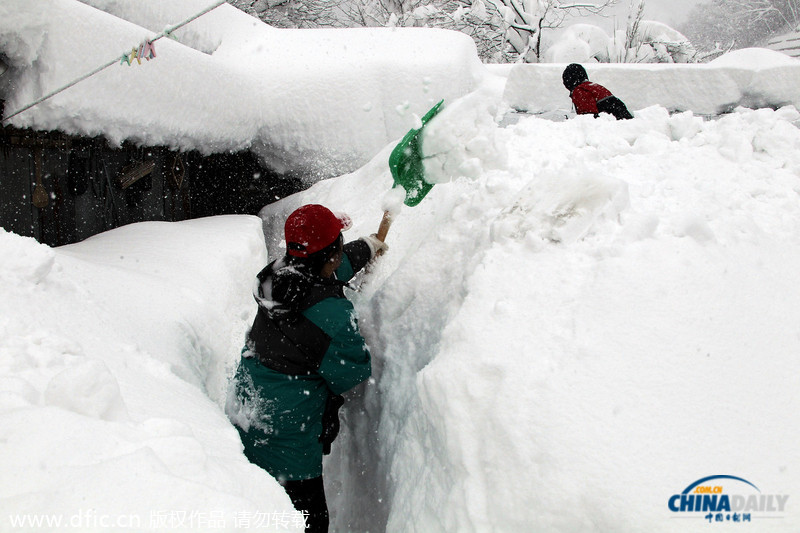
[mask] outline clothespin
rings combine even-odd
[[[133,47],[131,51],[131,62],[132,64],[134,59],[138,60],[139,64],[141,64],[141,60],[139,58],[139,51],[140,50],[135,47]]]
[[[129,67],[131,64],[131,59],[128,53],[123,53],[121,57],[120,64],[121,65],[126,63]]]
[[[154,45],[151,41],[148,40],[143,43],[143,52],[142,50],[143,55],[148,61],[156,57]]]

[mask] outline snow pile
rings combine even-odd
[[[753,69],[760,70],[768,68],[791,66],[797,66],[797,60],[782,53],[777,53],[761,48],[744,48],[725,53],[708,64],[717,67],[721,67]]]
[[[769,494],[800,494],[798,426],[787,421],[800,407],[797,366],[800,349],[800,290],[795,281],[800,262],[800,114],[794,109],[738,111],[710,122],[690,113],[671,115],[662,106],[640,110],[633,121],[581,117],[561,123],[528,117],[504,129],[490,122],[493,108],[459,103],[445,108],[426,131],[425,150],[444,147],[448,133],[461,136],[458,145],[480,145],[479,157],[457,150],[420,206],[402,209],[389,232],[390,251],[374,266],[353,298],[375,360],[374,382],[352,398],[345,411],[346,429],[327,464],[335,525],[342,531],[380,530],[385,519],[387,531],[630,531],[681,532],[709,527],[703,516],[670,513],[667,500],[695,480],[711,474],[741,475]],[[391,180],[385,163],[388,151],[356,173],[316,184],[309,190],[265,208],[262,213],[271,252],[280,253],[281,224],[288,212],[301,203],[319,202],[350,214],[356,224],[348,238],[375,231]],[[754,513],[747,528],[757,531],[794,531],[800,523],[800,511],[790,498],[784,514]],[[732,532],[731,522],[710,526]]]
[[[236,531],[245,523],[258,524],[270,531],[293,530],[294,509],[281,487],[243,457],[238,435],[221,410],[230,363],[237,361],[244,331],[254,311],[249,290],[251,278],[265,260],[259,222],[256,217],[223,217],[172,224],[146,223],[127,226],[71,246],[52,249],[0,229],[0,415],[0,531],[22,531],[71,529],[88,531],[171,529]]]
[[[590,79],[607,87],[633,111],[656,105],[664,107],[671,111],[689,111],[703,115],[714,115],[730,111],[739,106],[755,108],[763,107],[800,106],[800,63],[777,52],[765,49],[750,49],[729,59],[723,56],[711,63],[702,65],[660,64],[585,64]],[[535,113],[556,110],[568,110],[572,108],[568,93],[560,79],[566,64],[540,64],[536,65],[518,65],[510,71],[503,100],[513,109]]]
[[[210,153],[251,149],[276,170],[328,176],[359,168],[384,146],[412,126],[417,116],[443,97],[450,101],[471,91],[484,73],[471,38],[459,32],[421,29],[277,30],[225,4],[175,32],[179,41],[162,38],[155,43],[157,58],[128,66],[114,65],[12,119],[15,126],[93,136],[101,134],[116,144],[125,141]],[[177,2],[87,0],[108,13],[74,0],[55,0],[43,11],[27,0],[8,0],[0,3],[0,50],[11,59],[4,90],[7,115],[115,58],[172,24],[177,24],[213,3],[196,0]]]

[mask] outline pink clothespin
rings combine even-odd
[[[151,41],[147,40],[143,45],[142,55],[149,61],[149,60],[156,57],[154,45]]]

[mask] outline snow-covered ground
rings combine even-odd
[[[800,512],[793,502],[800,489],[797,412],[800,407],[800,290],[795,281],[800,262],[800,114],[794,109],[739,111],[712,121],[655,107],[639,110],[631,122],[581,117],[559,123],[528,116],[507,127],[498,126],[502,86],[489,86],[448,106],[427,129],[425,149],[438,154],[428,169],[436,185],[419,206],[400,210],[389,234],[390,251],[362,278],[354,299],[375,360],[373,379],[352,395],[344,413],[345,428],[325,466],[336,531],[676,531],[795,531],[800,523]],[[236,434],[222,413],[226,375],[236,363],[242,337],[255,309],[249,293],[253,274],[265,263],[261,221],[254,217],[218,217],[181,223],[142,223],[121,228],[67,247],[52,249],[13,234],[1,233],[0,408],[0,529],[17,531],[24,517],[68,521],[96,531],[106,524],[235,531],[259,523],[283,531],[291,505],[274,480],[244,459]],[[375,231],[391,185],[386,162],[391,144],[366,167],[267,207],[263,213],[268,249],[277,254],[284,214],[300,203],[316,201],[349,213],[356,223],[348,238]],[[751,512],[749,524],[708,524],[703,513],[671,513],[668,500],[698,478],[719,474],[746,478],[765,494],[790,496],[782,512]],[[723,485],[727,494],[741,493],[741,486]]]
[[[630,106],[637,118],[625,122],[583,116],[560,122],[519,114],[509,121],[507,78],[485,74],[479,89],[447,105],[426,130],[427,171],[436,185],[418,207],[400,209],[388,237],[390,249],[361,279],[352,296],[375,360],[373,378],[349,397],[343,431],[325,465],[333,524],[336,531],[573,532],[795,531],[800,527],[799,412],[800,408],[800,289],[795,281],[800,263],[800,114],[795,108],[740,110],[707,121],[691,112],[669,114],[666,105]],[[235,531],[248,527],[282,532],[293,527],[290,502],[275,480],[245,460],[235,431],[222,414],[226,384],[255,308],[250,292],[253,276],[269,258],[279,252],[284,216],[300,203],[315,202],[349,213],[356,223],[348,238],[376,231],[391,185],[387,162],[391,141],[364,167],[268,207],[257,217],[218,217],[179,223],[146,223],[127,226],[67,247],[53,249],[0,230],[0,531],[35,531],[65,527],[91,531],[159,529]],[[759,488],[729,480],[713,482],[728,495],[755,499],[756,507],[709,525],[704,513],[672,512],[669,501],[696,480],[715,475],[737,476]],[[124,108],[114,115],[110,98],[98,107],[105,115],[62,113],[90,131],[129,132],[133,118]],[[748,84],[750,97],[767,96],[773,88],[798,90],[781,66],[761,85]],[[664,87],[680,87],[689,108],[708,101],[704,83],[683,85],[677,77]],[[168,90],[135,118],[139,124],[159,124],[158,110],[173,98]],[[622,95],[638,83],[634,67],[619,67],[613,89]],[[19,56],[33,62],[48,45],[28,50],[36,30],[27,19]],[[66,53],[65,61],[29,74],[59,78],[80,60]],[[188,118],[182,129],[200,134],[192,141],[211,149],[217,141]],[[781,510],[758,509],[758,497],[789,496]],[[759,51],[737,71],[754,79],[764,56]],[[361,132],[333,128],[343,144],[356,145]],[[526,88],[566,96],[557,80]],[[0,41],[7,45],[20,31],[6,20]],[[253,100],[241,99],[229,105],[242,117]],[[162,50],[177,50],[190,62],[194,54],[167,40]],[[147,33],[103,18],[122,32]],[[52,102],[38,118],[54,119]],[[53,0],[54,9],[77,2]],[[85,95],[58,104],[82,103]],[[696,76],[715,75],[711,66]]]

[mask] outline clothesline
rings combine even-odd
[[[45,95],[2,119],[2,123],[8,121],[14,117],[54,96],[91,77],[120,61],[120,55],[117,55],[115,58],[100,66],[88,73],[83,75],[67,84]],[[226,0],[219,0],[219,1],[200,12],[174,26],[168,27],[154,38],[149,40],[149,43],[153,43],[159,39],[170,36],[176,30],[186,25],[223,4],[226,3]]]

